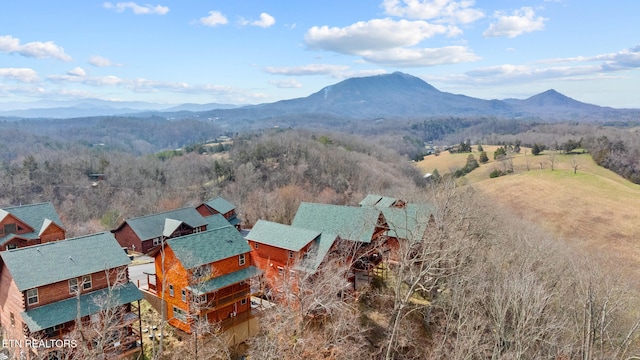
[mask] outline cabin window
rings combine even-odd
[[[15,317],[13,312],[11,312],[10,315],[10,323],[12,327],[15,327]]]
[[[84,290],[87,290],[92,288],[92,279],[91,275],[84,275],[82,278],[82,285]]]
[[[13,243],[7,245],[7,250],[17,249],[15,248],[17,248],[17,244]]]
[[[183,302],[186,302],[187,300],[186,294],[186,290],[183,289],[181,292],[181,298]]]
[[[153,241],[153,246],[157,246],[161,245],[161,241],[162,242],[160,237],[156,238],[154,238]]]
[[[29,305],[38,303],[38,289],[36,288],[32,289],[27,290],[26,294],[27,296],[27,302]]]
[[[196,297],[196,302],[199,304],[205,304],[207,301],[207,296],[208,295],[204,294]]]
[[[247,299],[245,298],[246,299],[242,299],[240,303],[242,305],[246,305],[247,303]]]
[[[201,227],[196,227],[193,229],[193,233],[198,233],[202,231]]]
[[[239,257],[239,266],[241,266],[245,265],[245,254],[240,254]]]
[[[278,273],[280,276],[284,275],[284,268],[279,266],[276,268],[278,269]]]
[[[17,228],[16,229],[16,224],[5,224],[4,227],[4,233],[6,234],[15,233]]]
[[[77,294],[79,289],[78,286],[78,282],[77,278],[73,278],[68,280],[69,288],[69,293],[72,294]]]
[[[183,322],[186,322],[187,319],[186,312],[183,310],[174,306],[173,309],[174,317],[179,320]]]
[[[255,242],[257,243],[254,243],[254,248],[257,249],[259,248],[259,243]]]
[[[174,286],[171,284],[169,284],[169,295],[172,297],[174,297]]]
[[[288,253],[288,257],[291,258],[295,257],[294,256],[294,252],[293,251],[289,251]]]

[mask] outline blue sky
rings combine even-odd
[[[167,104],[210,103],[254,104],[306,96],[346,78],[402,71],[421,78],[441,90],[486,99],[525,98],[551,88],[578,100],[605,106],[640,108],[640,1],[560,0],[342,0],[277,0],[118,2],[83,0],[41,1],[3,1],[0,7],[0,110],[10,102],[93,98],[128,101],[147,101]]]

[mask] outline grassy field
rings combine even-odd
[[[484,146],[491,161],[459,180],[460,184],[474,187],[478,191],[524,218],[533,221],[570,242],[609,257],[619,266],[628,267],[630,271],[640,275],[640,198],[640,186],[632,183],[612,172],[596,165],[588,154],[570,155],[555,155],[553,172],[551,168],[551,154],[547,152],[533,157],[528,148],[525,156],[524,150],[513,158],[514,174],[491,179],[488,174],[496,168],[502,169],[505,165],[493,160],[494,146]],[[452,154],[444,153],[437,157],[431,155],[416,165],[424,172],[432,172],[436,167],[442,175],[465,165],[468,154]],[[573,163],[577,163],[577,171],[574,175]],[[477,160],[479,154],[473,152]]]

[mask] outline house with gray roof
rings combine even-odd
[[[65,239],[66,233],[61,220],[51,202],[42,203],[0,208],[0,251],[45,243]]]
[[[209,222],[195,209],[190,207],[174,210],[128,219],[124,221],[115,229],[111,231],[121,246],[142,253],[147,253],[152,249],[160,244],[164,240],[207,230]],[[219,217],[212,221],[220,221]]]
[[[3,338],[21,341],[32,338],[53,340],[67,338],[71,336],[81,336],[85,339],[99,341],[108,357],[126,356],[140,350],[139,316],[134,310],[138,305],[134,304],[143,297],[135,285],[129,282],[127,266],[131,262],[111,233],[103,232],[89,235],[1,252],[0,283],[0,321],[3,331]],[[97,328],[104,333],[112,332],[118,336],[97,339]],[[78,319],[95,325],[87,328],[75,326]],[[37,356],[39,349],[30,349]],[[111,320],[107,321],[101,321],[108,316]]]
[[[221,214],[228,222],[239,230],[241,226],[241,220],[237,217],[236,206],[227,200],[221,197],[217,197],[199,205],[195,208],[202,216],[207,217],[217,214]]]
[[[192,332],[195,319],[206,319],[211,323],[222,322],[223,326],[245,320],[250,316],[251,282],[263,274],[261,270],[251,264],[250,253],[252,249],[235,227],[228,224],[222,227],[169,239],[165,241],[151,253],[155,263],[155,280],[150,283],[149,292],[164,300],[170,324],[188,333]]]

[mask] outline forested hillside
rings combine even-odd
[[[371,287],[344,297],[345,263],[326,263],[314,277],[306,277],[297,285],[305,291],[289,295],[290,306],[279,306],[263,316],[271,325],[249,342],[246,352],[253,358],[410,359],[624,359],[639,352],[636,284],[621,267],[613,266],[605,252],[591,253],[504,208],[494,200],[448,180],[426,182],[408,156],[419,155],[428,142],[443,144],[535,144],[561,152],[565,143],[578,143],[606,166],[635,169],[640,150],[634,129],[569,123],[551,125],[493,119],[432,119],[419,121],[381,121],[366,129],[359,124],[351,131],[272,129],[234,134],[230,142],[210,152],[202,141],[228,134],[210,123],[153,119],[130,125],[128,119],[90,119],[83,127],[72,121],[64,130],[45,122],[1,123],[0,206],[52,201],[60,215],[70,237],[114,228],[122,219],[194,205],[221,194],[237,206],[245,228],[262,219],[289,225],[301,201],[354,205],[371,193],[437,205],[431,229],[425,236],[418,234],[399,249],[398,258],[382,271]],[[322,322],[313,314],[322,307]],[[104,180],[88,176],[103,173]]]

